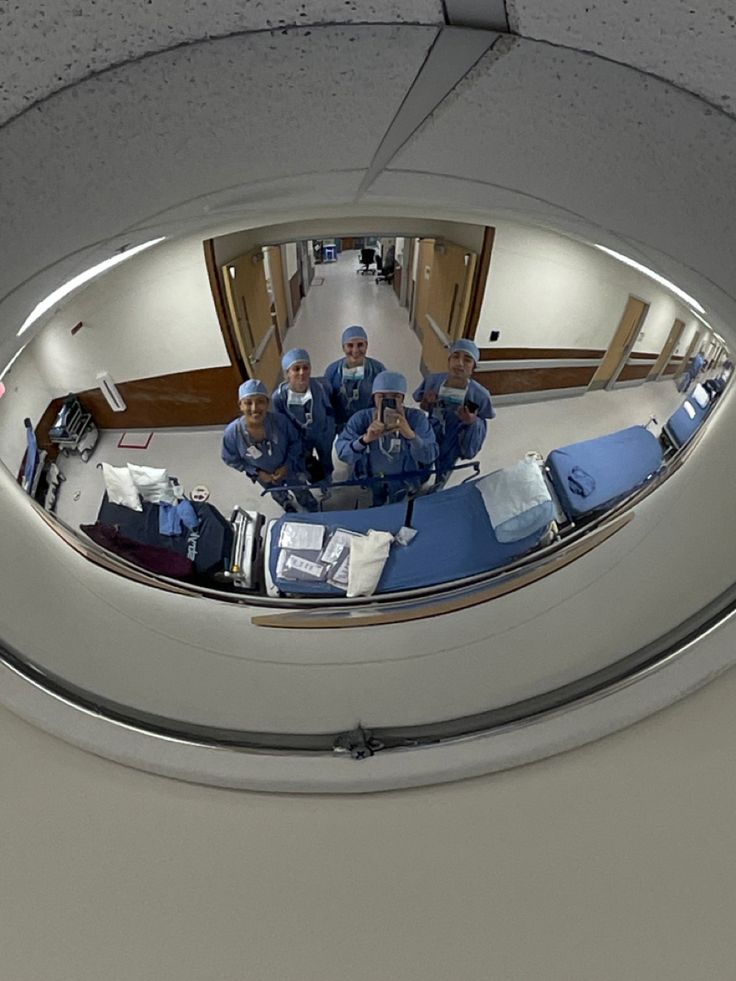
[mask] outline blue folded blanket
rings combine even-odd
[[[596,486],[595,479],[588,473],[579,466],[574,466],[567,478],[569,488],[571,492],[581,496],[586,497],[594,491]]]
[[[159,534],[167,536],[179,536],[182,532],[182,527],[186,526],[190,531],[198,527],[199,520],[192,503],[185,499],[180,501],[175,505],[164,503],[159,504]]]

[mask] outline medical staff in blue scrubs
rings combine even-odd
[[[385,370],[375,378],[372,387],[374,407],[361,410],[350,418],[337,440],[336,449],[339,459],[351,465],[354,479],[366,479],[372,488],[374,506],[400,501],[420,487],[429,476],[429,470],[437,456],[438,449],[434,433],[425,414],[417,409],[403,407],[408,384],[402,374]],[[395,480],[381,480],[385,477],[395,477]]]
[[[385,365],[373,358],[367,357],[368,339],[365,329],[359,325],[345,327],[341,340],[344,357],[330,364],[325,371],[324,382],[335,412],[337,431],[341,431],[348,419],[358,411],[373,407],[372,385],[375,378],[379,373],[386,370]]]
[[[311,378],[311,361],[307,350],[295,348],[283,354],[282,365],[286,379],[272,394],[272,404],[275,412],[288,418],[298,429],[304,449],[304,469],[309,475],[311,483],[320,483],[326,488],[333,474],[332,450],[335,434],[335,422],[332,404],[325,388],[319,380]]]
[[[269,411],[269,393],[263,381],[252,379],[242,383],[237,392],[241,416],[229,423],[223,435],[221,457],[228,466],[245,473],[255,482],[268,489],[284,485],[306,483],[306,477],[303,473],[303,447],[296,427],[285,417]],[[271,497],[287,511],[294,512],[298,510],[289,494],[292,494],[301,507],[310,512],[318,511],[317,501],[306,488],[297,488],[290,492],[286,490],[274,490]]]
[[[452,468],[459,459],[469,460],[478,455],[486,436],[488,419],[494,418],[495,414],[488,391],[471,377],[479,359],[479,348],[467,338],[453,342],[448,355],[448,371],[428,375],[412,395],[427,412],[439,446],[435,490],[441,489],[448,480]]]

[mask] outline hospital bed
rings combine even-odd
[[[476,481],[470,481],[438,493],[416,498],[409,518],[407,502],[366,509],[312,514],[286,515],[271,521],[267,528],[264,551],[264,576],[266,591],[269,595],[332,596],[345,595],[345,591],[323,580],[295,580],[286,576],[279,563],[282,549],[279,543],[283,526],[297,522],[329,530],[340,529],[361,535],[371,529],[395,534],[408,523],[417,534],[407,546],[393,545],[379,582],[378,593],[384,593],[440,585],[488,572],[509,564],[537,547],[547,533],[548,525],[517,541],[506,543],[498,541]],[[289,550],[309,561],[317,559],[322,546],[316,550]]]
[[[256,559],[264,516],[236,507],[228,520],[210,503],[191,502],[198,519],[198,526],[192,530],[182,527],[181,534],[165,535],[160,533],[160,504],[143,501],[141,511],[110,502],[105,493],[97,517],[96,526],[112,527],[132,542],[167,550],[192,561],[196,580],[204,584],[252,590],[258,586]],[[87,534],[94,531],[95,526],[84,527]],[[129,551],[125,556],[135,562]]]
[[[516,465],[438,492],[375,508],[284,515],[267,522],[262,513],[236,508],[229,522],[209,504],[194,505],[202,521],[192,554],[192,535],[186,533],[178,540],[159,536],[157,506],[146,502],[141,513],[103,500],[98,520],[118,525],[130,536],[192,555],[199,577],[222,588],[281,597],[324,598],[346,596],[346,578],[340,579],[341,564],[349,553],[348,542],[371,531],[396,533],[408,528],[413,536],[407,544],[392,543],[375,590],[379,595],[441,586],[500,571],[545,547],[580,532],[581,526],[598,520],[602,512],[626,498],[656,475],[664,465],[661,442],[644,426],[633,426],[621,431],[554,449],[545,460],[531,453]],[[500,522],[497,502],[489,488],[504,502],[497,479],[524,465],[529,463],[543,485],[544,494],[533,504],[526,500],[516,516]],[[331,566],[326,557],[333,540],[342,542],[340,560]]]
[[[694,390],[692,394],[686,398],[680,407],[672,414],[663,427],[663,435],[666,450],[678,450],[686,445],[698,430],[711,410],[714,399],[703,386],[699,385]]]
[[[614,504],[634,491],[656,473],[662,465],[663,459],[662,447],[657,439],[645,426],[635,426],[600,437],[572,444],[554,450],[547,456],[546,469],[563,511],[571,521],[580,520]]]

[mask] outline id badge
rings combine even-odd
[[[401,449],[401,438],[392,438],[390,444],[389,449],[389,453],[394,454],[400,453]]]
[[[263,454],[256,446],[252,445],[246,449],[246,456],[253,460],[256,460],[261,458]]]

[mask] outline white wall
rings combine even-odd
[[[165,243],[132,259],[97,279],[69,300],[36,337],[20,360],[30,351],[46,384],[54,396],[95,387],[97,374],[105,369],[118,382],[229,364],[209,285],[201,240],[189,239],[179,242]],[[84,325],[73,337],[69,330],[80,320]]]
[[[658,352],[666,340],[675,318],[684,320],[688,328],[697,321],[683,304],[652,280],[593,248],[555,233],[531,227],[498,222],[487,284],[475,339],[481,347],[488,344],[491,330],[501,330],[499,345],[505,347],[607,348],[620,320],[630,294],[651,304],[641,334],[634,346],[635,352]]]
[[[286,244],[286,267],[287,279],[290,281],[297,271],[298,269],[297,248],[295,242],[290,242]]]
[[[18,470],[26,447],[25,430],[23,423],[24,418],[29,417],[35,427],[52,398],[53,394],[41,375],[31,352],[28,347],[1,380],[7,390],[0,400],[0,458],[15,476]]]

